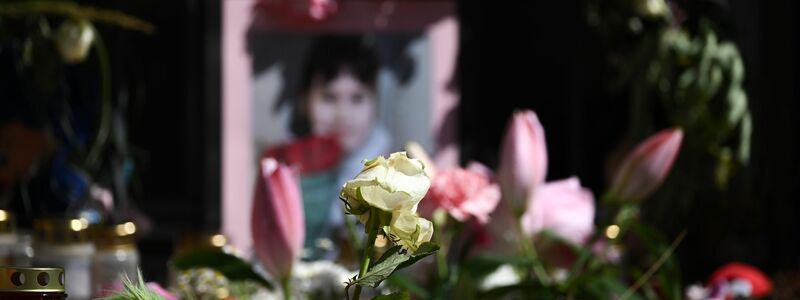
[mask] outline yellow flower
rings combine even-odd
[[[412,251],[416,251],[420,245],[431,240],[434,231],[432,223],[428,220],[417,216],[416,213],[408,211],[398,211],[392,214],[391,226],[385,226],[384,230],[394,243]]]
[[[347,202],[349,213],[359,215],[366,213],[370,207],[375,208],[391,213],[400,210],[414,212],[419,202],[425,195],[430,185],[430,180],[424,172],[424,165],[419,160],[408,158],[405,152],[398,152],[390,155],[388,159],[381,156],[365,162],[362,171],[353,179],[344,184],[340,194],[341,198]]]

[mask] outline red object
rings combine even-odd
[[[273,158],[282,163],[296,167],[302,175],[329,170],[337,165],[343,155],[343,150],[336,139],[325,137],[312,136],[296,140],[293,142],[264,150],[261,157],[266,158],[268,157]]]
[[[769,278],[762,272],[753,266],[738,262],[732,262],[721,267],[712,274],[708,282],[708,286],[714,286],[721,283],[737,279],[742,279],[751,283],[752,287],[752,297],[758,298],[766,296],[770,294],[772,290],[772,284]]]
[[[11,187],[28,174],[31,174],[37,163],[46,159],[54,152],[56,146],[45,131],[39,129],[31,128],[24,124],[17,122],[11,122],[0,126],[0,190]]]
[[[474,244],[482,248],[488,247],[492,243],[492,238],[491,234],[485,226],[477,222],[470,222],[469,229],[473,232],[474,238]]]
[[[323,1],[301,0],[257,0],[253,8],[254,13],[250,29],[284,32],[335,33],[361,33],[381,31],[423,32],[429,29],[431,25],[455,14],[455,0],[402,0],[396,1],[374,0],[331,0]]]
[[[338,10],[338,0],[259,0],[256,7],[271,17],[284,20],[289,23],[300,24],[318,22],[326,20],[336,14]]]

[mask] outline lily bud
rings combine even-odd
[[[615,174],[610,192],[613,199],[624,201],[639,201],[649,196],[662,184],[670,171],[680,149],[683,137],[682,129],[673,128],[664,130],[650,137],[635,148],[633,152],[629,153]]]
[[[501,188],[503,199],[518,218],[526,209],[528,200],[536,187],[544,183],[547,170],[547,151],[544,130],[535,113],[529,110],[515,112],[509,123],[502,145],[498,177]]]
[[[261,161],[260,171],[254,197],[251,224],[255,253],[267,271],[274,276],[280,279],[289,278],[294,263],[299,257],[303,247],[305,232],[303,204],[297,176],[288,166],[280,164],[272,158],[266,158]]]

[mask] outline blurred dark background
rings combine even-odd
[[[153,35],[99,26],[111,54],[115,96],[126,96],[130,150],[137,165],[131,189],[131,202],[152,220],[152,228],[139,242],[145,276],[163,282],[165,264],[173,250],[173,238],[187,231],[217,231],[220,223],[220,51],[221,1],[116,1],[79,1],[79,2],[123,11],[154,23],[157,29]],[[508,118],[516,107],[536,110],[546,130],[550,161],[548,180],[576,175],[598,195],[606,184],[605,160],[624,137],[628,115],[626,98],[606,93],[605,54],[587,25],[583,1],[456,1],[461,40],[455,82],[460,90],[461,102],[458,113],[462,161],[477,160],[495,168],[499,144]],[[744,57],[746,72],[745,86],[754,123],[751,163],[738,171],[727,191],[712,190],[696,192],[690,206],[657,213],[667,216],[674,213],[680,217],[659,224],[671,239],[683,227],[690,233],[678,251],[685,282],[703,280],[715,268],[732,259],[752,263],[769,273],[800,269],[800,208],[795,197],[799,185],[796,161],[794,103],[796,99],[798,41],[795,21],[795,1],[710,0],[706,1],[679,1],[690,15],[706,15],[719,25],[721,38],[735,41]]]
[[[109,34],[115,73],[119,73],[128,85],[127,89],[134,95],[128,112],[130,137],[130,143],[134,147],[139,171],[132,190],[137,205],[153,222],[152,230],[139,241],[143,272],[152,279],[162,282],[166,281],[166,262],[174,252],[174,239],[191,232],[218,232],[220,224],[220,132],[221,104],[220,83],[221,79],[220,58],[221,2],[217,1],[186,0],[182,1],[104,1],[95,5],[122,10],[156,25],[156,33],[149,35],[121,30]]]
[[[141,266],[146,277],[165,283],[167,260],[173,255],[176,239],[188,233],[214,233],[219,231],[220,221],[220,60],[220,31],[221,1],[127,1],[110,1],[77,1],[78,4],[120,11],[152,23],[156,30],[150,34],[101,23],[94,24],[106,47],[111,66],[112,98],[116,119],[125,124],[121,131],[114,131],[114,142],[104,153],[112,157],[129,158],[133,163],[123,171],[131,179],[124,186],[110,186],[116,201],[128,201],[131,209],[122,218],[136,220],[139,234],[138,246],[141,254]],[[87,108],[88,115],[69,115],[93,123],[99,114],[94,106],[98,101],[98,76],[83,76],[97,73],[97,52],[92,50],[84,63],[64,68],[78,85],[66,93],[78,93],[87,89],[91,94],[82,95],[93,104],[78,108]],[[23,109],[15,113],[0,115],[7,118],[0,121],[28,120],[29,113]],[[114,181],[108,173],[100,172],[91,180],[107,184]],[[47,178],[38,185],[31,184],[30,190],[49,190]],[[21,227],[30,229],[32,216],[22,214]],[[15,86],[2,86],[4,91],[11,91],[13,99],[20,101]],[[13,68],[14,58],[4,57],[3,66]],[[18,212],[24,211],[21,204],[12,203],[11,207]],[[18,199],[19,189],[11,192],[11,199]],[[11,107],[23,107],[27,105],[12,102]],[[43,194],[42,199],[53,202],[52,197]],[[40,122],[33,121],[33,127],[42,126]],[[93,132],[95,124],[87,127]],[[53,27],[59,24],[51,20]]]
[[[625,97],[609,94],[604,86],[613,74],[607,73],[605,54],[587,24],[585,7],[581,1],[537,1],[489,4],[477,1],[459,1],[458,13],[461,24],[461,37],[458,78],[461,94],[459,130],[463,161],[478,160],[496,167],[498,148],[508,118],[515,108],[530,108],[537,112],[546,132],[549,156],[548,181],[576,175],[599,197],[607,183],[604,171],[607,158],[625,137],[629,105]],[[675,200],[657,196],[652,199],[664,202],[659,211],[643,211],[644,215],[659,215],[657,226],[663,228],[671,241],[684,227],[689,233],[678,251],[685,282],[703,281],[714,269],[727,262],[737,260],[759,266],[768,273],[798,269],[800,265],[799,207],[795,197],[799,183],[794,144],[796,122],[795,117],[797,54],[796,5],[794,1],[677,1],[692,21],[691,16],[704,15],[718,25],[720,39],[732,40],[738,45],[745,64],[745,86],[753,119],[752,151],[750,165],[737,171],[727,190],[721,191],[713,187],[692,193],[687,207],[668,203]]]

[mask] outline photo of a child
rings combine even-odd
[[[271,157],[298,168],[304,206],[306,233],[305,246],[307,259],[335,259],[341,252],[331,246],[345,239],[345,216],[342,212],[342,203],[336,196],[341,184],[356,175],[361,168],[361,161],[401,149],[409,134],[424,135],[430,134],[410,126],[389,127],[400,112],[397,105],[416,105],[406,98],[417,98],[416,102],[425,105],[415,109],[423,111],[428,109],[423,80],[414,80],[425,74],[412,74],[407,81],[400,80],[391,67],[391,54],[379,53],[379,49],[393,53],[408,53],[414,46],[413,40],[402,35],[402,42],[388,42],[392,38],[341,34],[296,37],[272,37],[270,41],[282,40],[297,47],[297,52],[283,53],[286,57],[272,57],[273,67],[255,75],[253,124],[254,142],[259,158]],[[416,124],[427,124],[426,114],[418,114]],[[424,59],[425,52],[421,52],[415,59]],[[271,54],[254,52],[253,57]],[[425,44],[424,38],[419,38],[416,44]],[[376,45],[379,39],[383,44]]]

